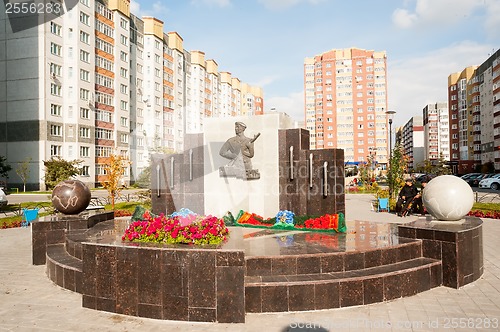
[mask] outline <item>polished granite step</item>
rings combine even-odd
[[[47,269],[46,271],[49,279],[59,286],[78,293],[82,293],[82,282],[83,274],[82,272],[83,264],[82,260],[78,259],[67,252],[64,244],[53,245],[47,246],[46,255],[46,263]]]
[[[412,260],[376,267],[349,271],[300,275],[262,276],[245,276],[245,311],[253,313],[299,311],[329,309],[376,303],[413,295],[441,285],[442,281],[442,267],[440,261],[426,258],[417,258]]]

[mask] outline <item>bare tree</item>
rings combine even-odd
[[[16,174],[19,176],[23,183],[23,192],[26,192],[26,183],[30,173],[29,165],[33,158],[29,157],[28,158],[18,164],[17,168],[15,170]]]

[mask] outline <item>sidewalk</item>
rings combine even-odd
[[[0,231],[0,330],[19,331],[166,331],[286,331],[291,327],[290,331],[308,331],[297,327],[310,327],[309,331],[483,331],[500,331],[500,253],[498,249],[498,238],[500,234],[500,220],[484,219],[483,232],[485,273],[479,280],[460,289],[440,287],[410,297],[373,305],[317,311],[268,314],[247,314],[245,324],[222,324],[163,321],[119,315],[82,308],[81,295],[60,288],[52,283],[45,274],[45,266],[31,266],[31,237],[29,228],[4,229]],[[351,220],[371,220],[379,222],[409,222],[418,216],[400,218],[392,214],[370,211],[370,203],[373,195],[346,195],[346,219]],[[458,328],[460,323],[466,328]]]

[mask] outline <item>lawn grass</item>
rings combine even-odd
[[[15,204],[10,204],[3,208],[2,211],[7,212],[14,212],[21,213],[22,209],[26,208],[30,209],[37,208],[42,208],[38,215],[40,217],[50,215],[54,213],[51,202],[25,202],[27,203]],[[4,217],[0,213],[0,228],[4,228],[19,227],[22,220],[22,215],[19,215]],[[115,204],[115,211],[127,211],[130,215],[135,211],[136,206],[141,205],[147,209],[151,209],[151,206],[148,204],[143,204],[139,202],[121,202]],[[109,204],[105,206],[105,210],[110,211],[112,210],[111,205]]]
[[[485,212],[491,211],[492,212],[500,211],[500,203],[487,203],[477,202],[473,204],[472,210],[479,210]]]

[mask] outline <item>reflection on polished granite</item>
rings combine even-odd
[[[183,245],[182,249],[192,248],[196,249],[243,250],[246,257],[299,255],[306,254],[366,251],[396,246],[400,244],[416,241],[406,238],[399,238],[397,234],[397,225],[377,223],[365,221],[347,221],[348,233],[342,233],[303,231],[293,231],[237,227],[229,227],[230,232],[228,241],[220,246],[205,246]],[[156,244],[151,244],[122,241],[121,238],[129,222],[122,220],[102,222],[85,233],[85,242],[96,243],[102,245],[179,248],[179,246]]]

